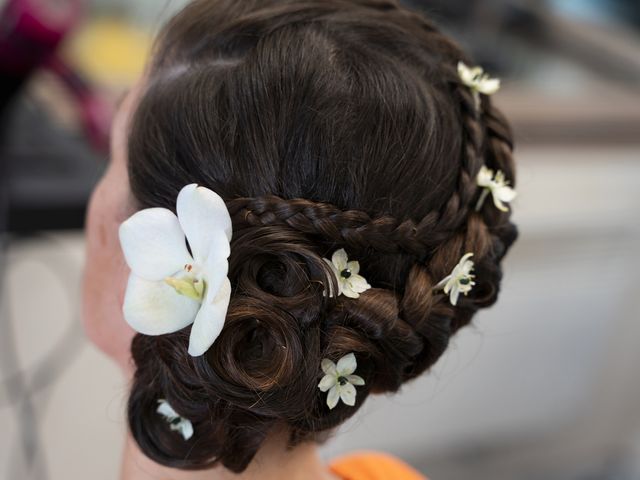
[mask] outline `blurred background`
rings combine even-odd
[[[435,480],[493,479],[640,480],[640,299],[638,283],[640,232],[640,3],[636,0],[417,0],[406,3],[425,11],[458,40],[486,70],[504,81],[495,100],[515,126],[519,198],[512,204],[521,235],[506,259],[504,288],[497,305],[479,314],[471,326],[461,331],[431,373],[405,386],[399,395],[372,398],[322,450],[325,460],[354,450],[377,449],[394,453]],[[80,279],[83,261],[83,218],[88,195],[108,161],[108,129],[114,105],[141,72],[158,25],[185,3],[177,0],[3,0],[0,4],[0,439],[0,479],[117,479],[125,428],[123,412],[128,390],[115,366],[84,338],[79,316]]]

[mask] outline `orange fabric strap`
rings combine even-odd
[[[380,452],[358,452],[334,459],[329,466],[331,472],[339,476],[345,480],[427,480],[429,479],[401,460],[389,454]]]

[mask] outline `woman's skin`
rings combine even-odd
[[[127,125],[131,114],[135,108],[144,80],[140,80],[122,102],[112,126],[111,161],[105,174],[94,190],[88,207],[86,234],[86,263],[83,287],[83,318],[85,329],[90,340],[118,364],[128,381],[134,370],[130,356],[130,344],[134,332],[123,319],[122,306],[129,271],[120,248],[118,233],[118,226],[135,211],[131,200],[127,170]],[[285,450],[286,430],[271,433],[248,468],[241,474],[237,475],[220,466],[204,471],[181,471],[164,467],[146,458],[137,447],[129,432],[125,443],[120,480],[227,480],[277,480],[340,480],[321,462],[316,443],[305,443],[289,451]]]

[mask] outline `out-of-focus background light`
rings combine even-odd
[[[635,0],[415,0],[404,2],[424,11],[469,50],[476,62],[502,80],[502,89],[493,97],[511,121],[515,130],[519,196],[512,206],[521,235],[506,259],[503,289],[497,306],[482,313],[452,340],[450,348],[428,375],[406,385],[398,395],[370,398],[364,408],[321,451],[325,458],[357,449],[381,449],[399,456],[435,480],[501,479],[590,480],[637,480],[640,476],[640,301],[637,278],[640,267],[640,82],[640,4]],[[175,0],[5,0],[0,3],[0,405],[0,479],[117,479],[125,428],[123,410],[128,390],[115,366],[84,339],[79,317],[80,274],[83,262],[83,221],[87,197],[108,161],[108,125],[117,101],[141,73],[158,26],[186,2]]]

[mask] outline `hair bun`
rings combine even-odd
[[[479,190],[476,176],[484,164],[515,182],[510,129],[485,94],[479,105],[456,71],[458,61],[467,59],[461,49],[421,16],[387,0],[284,2],[215,2],[197,0],[171,21],[161,36],[145,88],[130,125],[128,159],[130,186],[139,206],[174,208],[176,191],[192,182],[212,188],[225,199],[233,224],[228,274],[232,292],[223,330],[205,355],[191,358],[187,351],[189,327],[161,337],[136,336],[131,346],[136,368],[128,409],[131,430],[142,451],[158,463],[181,468],[203,468],[218,461],[234,472],[243,472],[273,428],[287,427],[291,446],[304,440],[316,440],[357,412],[370,393],[394,391],[435,364],[458,329],[469,323],[478,309],[495,303],[502,274],[500,262],[518,234],[508,211],[495,210],[488,201],[476,212]],[[364,384],[358,386],[355,405],[327,406],[328,394],[319,389],[324,357],[334,362],[353,352]],[[343,247],[371,286],[357,298],[325,295],[338,289],[338,279],[325,260]],[[451,273],[465,252],[473,252],[475,286],[461,295],[456,305],[436,286]],[[165,398],[179,414],[192,422],[195,434],[185,442],[155,410],[159,398]]]

